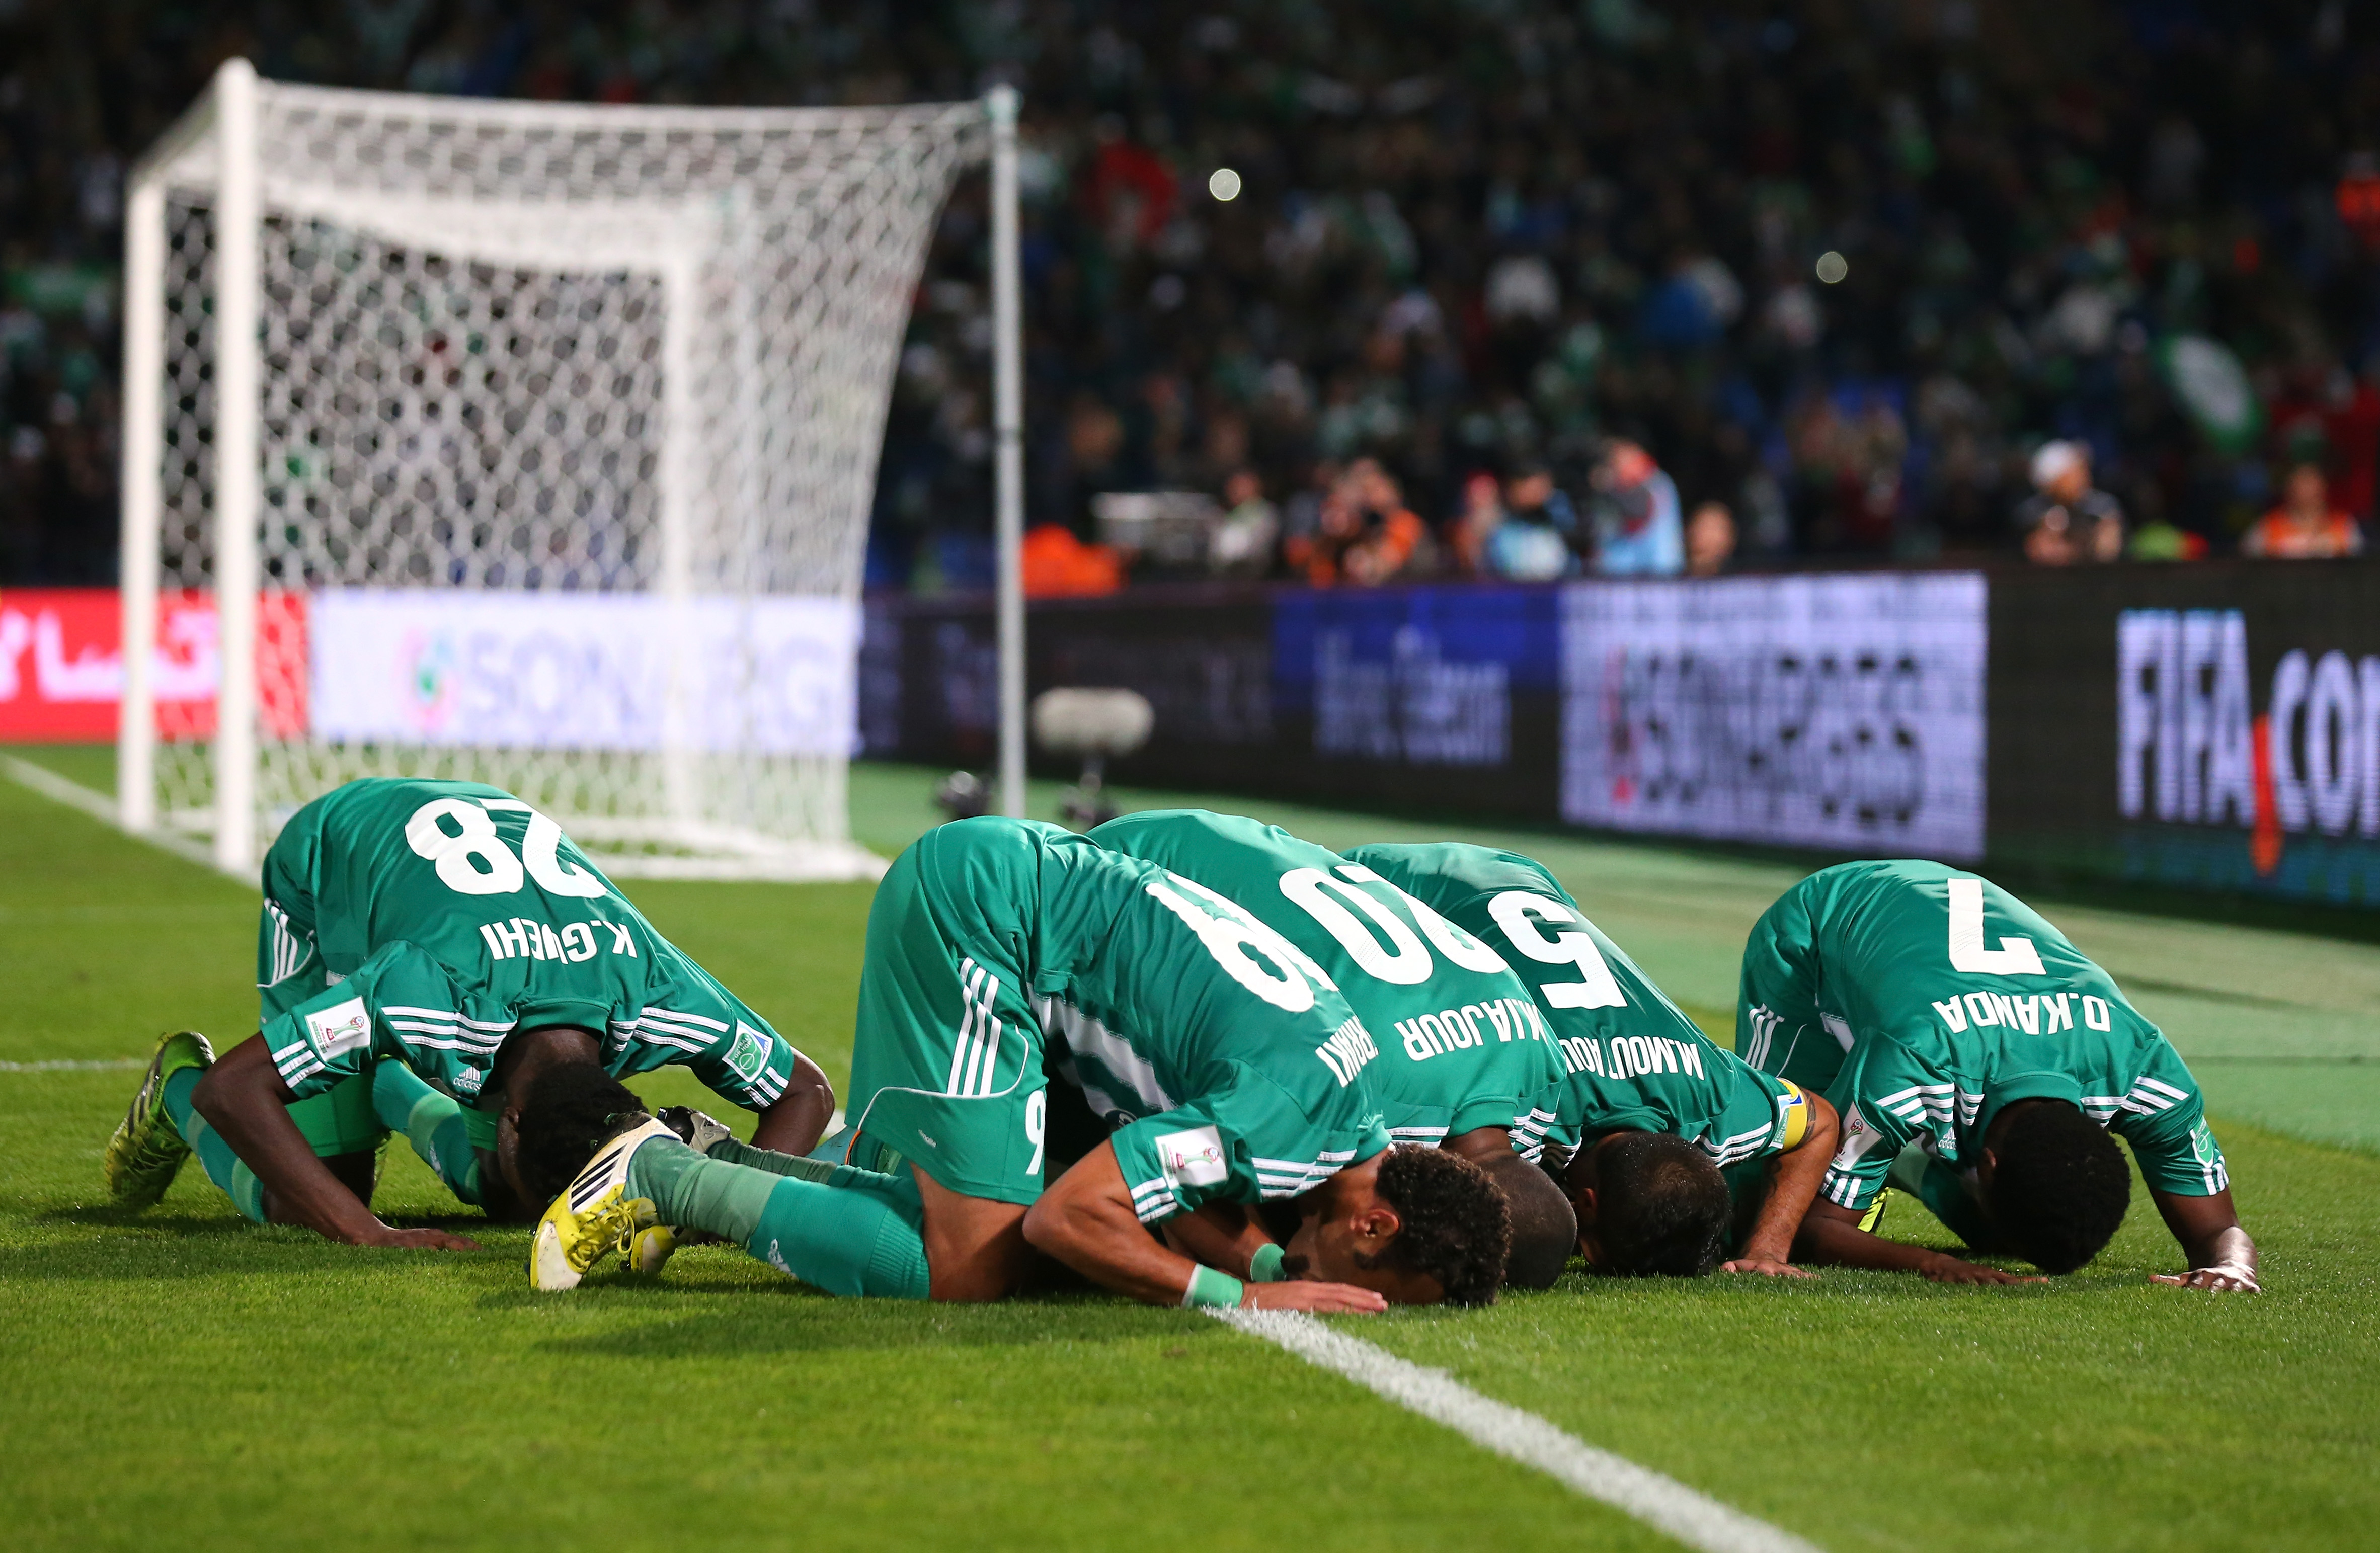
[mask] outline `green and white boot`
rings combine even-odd
[[[163,1197],[190,1150],[164,1103],[167,1080],[185,1068],[211,1068],[215,1059],[207,1038],[194,1031],[180,1031],[164,1037],[123,1120],[110,1139],[104,1152],[104,1178],[112,1198],[119,1206],[140,1209],[153,1205]]]

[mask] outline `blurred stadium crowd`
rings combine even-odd
[[[1002,78],[1025,88],[1029,492],[1043,587],[1110,587],[1131,559],[1092,543],[1099,492],[1206,491],[1224,516],[1196,569],[1355,583],[1470,572],[1515,576],[1998,553],[2041,561],[2352,552],[2373,514],[2380,426],[2380,23],[2342,0],[1736,0],[1651,1],[998,0],[928,6],[868,0],[0,1],[0,582],[106,580],[115,554],[115,297],[125,167],[235,52],[277,79],[449,92],[644,102],[833,104],[968,95]],[[902,360],[868,554],[872,587],[971,587],[989,579],[990,449],[983,187],[965,184],[942,222]]]

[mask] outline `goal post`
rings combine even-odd
[[[971,102],[854,109],[747,110],[538,103],[316,88],[265,81],[234,59],[133,171],[127,207],[122,593],[126,668],[117,785],[124,825],[205,834],[220,867],[245,872],[296,807],[362,774],[449,775],[498,783],[555,817],[614,873],[696,878],[863,878],[883,865],[849,840],[846,804],[866,531],[893,372],[936,217],[961,169],[994,155],[995,251],[994,414],[1004,437],[1018,425],[1013,91]],[[1000,482],[1002,528],[1022,484]]]

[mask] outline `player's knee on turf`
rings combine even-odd
[[[1627,1277],[1708,1275],[1723,1260],[1734,1207],[1718,1167],[1694,1144],[1670,1134],[1626,1132],[1612,1134],[1578,1152],[1569,1173],[1583,1247],[1597,1272]]]
[[[2013,1251],[2049,1274],[2065,1274],[2090,1263],[2119,1227],[2128,1210],[2131,1171],[2114,1140],[2078,1108],[2061,1101],[2045,1100],[2011,1106],[1993,1124],[1987,1136],[1982,1183],[1985,1205],[1995,1228]]]

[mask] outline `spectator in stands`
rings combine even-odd
[[[1233,472],[1225,481],[1223,498],[1227,511],[1209,538],[1209,569],[1218,576],[1257,577],[1269,574],[1280,537],[1281,523],[1274,504],[1266,498],[1261,479],[1254,469],[1243,467]]]
[[[1486,471],[1474,471],[1463,482],[1462,509],[1445,525],[1444,540],[1451,569],[1460,575],[1477,576],[1489,574],[1488,547],[1507,518],[1497,477]]]
[[[1033,598],[1100,595],[1116,591],[1124,586],[1126,569],[1123,553],[1105,544],[1085,542],[1064,525],[1047,524],[1035,527],[1025,535],[1020,551],[1023,592]]]
[[[1640,444],[1617,438],[1607,444],[1591,478],[1595,534],[1594,569],[1601,576],[1675,576],[1685,568],[1685,556],[1680,498],[1675,484]]]
[[[1293,539],[1285,548],[1290,562],[1313,587],[1328,587],[1344,583],[1364,588],[1427,575],[1435,557],[1427,527],[1403,503],[1400,487],[1376,458],[1361,457],[1351,463],[1321,503],[1316,533]]]
[[[1529,459],[1521,462],[1507,480],[1503,491],[1504,504],[1512,520],[1539,532],[1551,532],[1571,551],[1582,549],[1586,541],[1575,508],[1569,495],[1557,486],[1551,469],[1542,461]],[[1541,542],[1531,540],[1541,551]]]
[[[2108,491],[2185,536],[2225,533],[2246,456],[2212,448],[2147,341],[2200,334],[2237,357],[2283,455],[2301,425],[2326,439],[2335,506],[2370,522],[2380,460],[2380,384],[2347,370],[2380,334],[2371,254],[2314,199],[2369,137],[2380,36],[2366,7],[2266,6],[2082,5],[2058,37],[1975,4],[1731,6],[1607,0],[1583,6],[1220,7],[1186,25],[1180,8],[1015,0],[957,28],[908,25],[905,7],[800,3],[568,6],[371,0],[262,11],[237,0],[128,0],[116,8],[0,6],[0,483],[38,442],[39,494],[0,490],[1,561],[14,582],[103,578],[113,509],[122,176],[235,46],[277,80],[584,101],[838,105],[965,97],[996,77],[1022,84],[1028,471],[1033,516],[1087,531],[1091,494],[1258,471],[1286,528],[1312,540],[1336,464],[1372,455],[1428,511],[1455,507],[1463,471],[1540,456],[1565,472],[1592,460],[1597,427],[1640,427],[1685,489],[1734,501],[1756,550],[1868,559],[1936,535],[1951,550],[2008,544],[2016,448],[2051,433],[2090,437]],[[883,455],[877,516],[889,582],[956,540],[989,545],[987,197],[977,174],[958,182],[927,260]],[[2034,527],[2026,540],[2070,560],[2094,555],[2097,532]],[[1247,176],[1226,203],[1204,181],[1226,159]],[[60,393],[79,418],[55,431]]]
[[[1515,581],[1545,581],[1574,574],[1577,564],[1571,543],[1575,522],[1566,497],[1552,487],[1549,473],[1529,468],[1500,491],[1494,475],[1476,473],[1466,482],[1465,510],[1453,528],[1467,559],[1467,569],[1484,577]],[[1567,526],[1557,526],[1556,512],[1568,520]],[[1515,505],[1507,507],[1506,495],[1519,498]]]
[[[2045,443],[2033,457],[2030,472],[2035,493],[2017,508],[2013,521],[2023,537],[2023,553],[2035,564],[2060,565],[2117,560],[2124,552],[2124,523],[2121,506],[2113,496],[2094,487],[2089,449],[2082,443],[2060,440]]]
[[[2241,540],[2241,553],[2252,557],[2284,559],[2333,559],[2357,556],[2364,552],[2362,529],[2353,518],[2332,504],[2326,477],[2319,465],[2303,461],[2291,468],[2286,480],[2282,504],[2259,520]]]
[[[1685,539],[1688,575],[1700,577],[1715,576],[1729,569],[1737,546],[1737,528],[1731,511],[1723,502],[1706,501],[1698,504],[1687,522]]]

